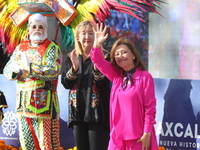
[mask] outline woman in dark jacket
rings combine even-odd
[[[109,104],[110,86],[110,82],[93,64],[90,58],[90,51],[93,45],[94,41],[94,34],[93,30],[94,24],[90,21],[87,20],[80,23],[77,27],[75,33],[75,49],[68,54],[64,65],[62,77],[61,81],[64,87],[69,90],[69,109],[68,126],[72,127],[75,139],[75,142],[78,150],[106,150],[108,145],[109,137]],[[102,51],[105,55],[105,59],[109,59],[109,53],[106,51]]]

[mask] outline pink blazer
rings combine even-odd
[[[90,55],[91,59],[97,68],[106,76],[113,82],[112,87],[110,99],[110,122],[111,136],[115,136],[115,138],[123,140],[131,140],[138,139],[142,136],[144,132],[148,132],[152,133],[151,140],[151,146],[157,149],[157,143],[155,134],[154,125],[156,123],[155,119],[156,111],[156,101],[154,87],[154,81],[150,73],[137,69],[133,76],[134,82],[134,86],[128,85],[124,92],[121,87],[122,81],[122,70],[119,74],[110,63],[104,59],[100,48],[92,48]]]

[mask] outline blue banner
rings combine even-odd
[[[154,78],[155,86],[155,90],[157,101],[157,107],[156,122],[157,122],[155,126],[158,143],[160,147],[163,147],[167,150],[198,150],[200,147],[200,113],[199,115],[200,109],[200,80],[192,80],[170,79],[164,79]],[[10,81],[2,74],[0,74],[0,90],[4,92],[8,106],[8,108],[3,108],[4,116],[3,122],[0,128],[0,140],[5,140],[7,145],[12,145],[16,147],[20,147],[18,132],[18,121],[15,115],[15,105],[16,81]],[[61,130],[60,135],[61,146],[66,149],[73,148],[75,145],[74,139],[71,128],[67,128],[68,104],[68,90],[64,89],[60,82],[60,77],[59,75],[58,94],[61,112],[60,117],[60,126]]]
[[[200,136],[199,128],[200,122],[200,113],[199,115],[200,107],[200,100],[199,102],[200,94],[200,80],[192,80],[170,79],[154,79],[155,83],[155,87],[157,102],[156,130],[159,146],[163,147],[167,150],[197,150],[200,148],[200,144],[199,140]]]

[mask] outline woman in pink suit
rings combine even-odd
[[[103,42],[107,39],[108,35],[106,32],[108,29],[101,24],[97,26],[97,30],[94,30],[95,34],[95,38],[94,45],[90,53],[90,56],[93,62],[98,69],[113,82],[112,87],[110,101],[110,138],[108,150],[158,150],[158,147],[154,127],[155,122],[156,106],[156,101],[154,87],[154,80],[149,72],[145,71],[145,67],[143,62],[138,52],[132,42],[124,38],[121,38],[116,41],[112,47],[111,52],[111,62],[105,61],[101,50],[101,46]]]

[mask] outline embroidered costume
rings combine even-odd
[[[59,112],[60,114],[58,99],[56,90],[57,86],[59,72],[61,67],[62,59],[62,55],[59,47],[55,43],[51,41],[46,38],[46,39],[37,46],[32,46],[29,40],[23,42],[17,46],[13,54],[4,69],[4,74],[8,79],[13,80],[17,80],[16,112],[19,119],[19,125],[20,133],[20,140],[23,150],[33,150],[37,149],[48,150],[54,150],[59,149],[60,145],[59,138]],[[24,69],[21,69],[20,73],[14,73],[11,68],[13,63],[19,63],[20,67],[24,65],[22,58],[23,53],[25,53],[29,60],[31,61],[27,72],[27,66],[24,66]]]

